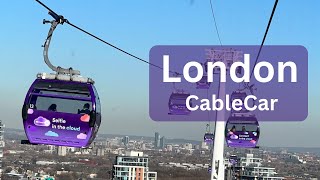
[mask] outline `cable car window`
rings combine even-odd
[[[99,103],[96,99],[96,111],[100,113],[101,111],[101,106],[100,101]]]
[[[186,99],[171,99],[171,103],[174,104],[186,104]]]
[[[33,105],[34,109],[46,111],[53,111],[65,113],[79,114],[81,110],[85,108],[89,110],[90,112],[92,109],[92,103],[89,101],[85,101],[70,99],[62,99],[60,98],[46,97],[32,95],[29,107],[32,108]]]
[[[35,90],[33,91],[40,94],[53,95],[58,95],[72,97],[85,97],[90,98],[90,95],[88,91],[88,93],[84,93],[80,94],[81,93],[64,92],[57,91],[41,90]]]
[[[87,84],[81,83],[70,83],[52,82],[41,81],[34,84],[34,89],[37,90],[45,90],[63,92],[75,93],[84,94],[90,94],[89,89]]]
[[[101,106],[100,99],[98,95],[98,93],[95,87],[93,86],[92,86],[94,93],[96,97],[95,96],[96,104],[96,111],[99,113],[101,113]]]
[[[232,128],[235,127],[235,131],[242,131],[244,130],[249,132],[253,132],[258,130],[258,126],[254,124],[234,124],[230,123],[229,125],[228,123],[228,131],[231,131]]]

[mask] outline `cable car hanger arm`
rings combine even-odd
[[[64,16],[58,16],[54,13],[53,12],[49,12],[49,14],[56,20],[51,21],[43,20],[43,24],[47,23],[51,23],[51,26],[44,44],[44,48],[43,52],[44,60],[48,67],[59,74],[70,74],[71,76],[74,75],[80,75],[80,71],[76,70],[74,70],[71,68],[67,69],[59,67],[54,66],[50,61],[48,55],[49,48],[52,36],[54,31],[59,24],[63,24],[63,23],[68,21],[62,17]]]
[[[54,31],[59,24],[62,24],[67,21],[64,17],[57,14],[39,0],[36,0],[36,3],[37,2],[47,9],[49,11],[48,14],[52,16],[55,19],[52,21],[43,20],[43,24],[50,23],[51,23],[51,26],[47,37],[43,46],[44,48],[43,54],[45,63],[46,63],[48,67],[59,74],[68,74],[72,76],[73,75],[80,75],[80,71],[76,70],[74,70],[70,67],[69,69],[62,68],[58,66],[59,67],[54,66],[50,61],[48,56],[48,52],[52,36]]]

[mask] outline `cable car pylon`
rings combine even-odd
[[[216,122],[215,131],[214,148],[212,162],[211,180],[224,180],[225,178],[224,152],[224,147],[225,135],[224,137],[226,123],[225,120],[225,109],[221,110],[223,111],[217,111],[217,115]],[[255,62],[254,68],[258,60],[261,51],[268,33],[277,5],[279,0],[275,0],[273,7],[264,36]],[[226,95],[225,87],[225,83],[220,82],[219,93],[219,99],[225,100],[222,102],[226,102],[225,99],[225,93]],[[211,0],[210,1],[210,2],[212,13],[215,23],[216,23],[214,15],[214,13]],[[245,83],[245,88],[251,90],[252,86],[247,83]],[[217,34],[218,33],[218,29],[216,25]],[[227,64],[224,59],[224,63]],[[252,75],[252,73],[251,72],[250,79]],[[222,45],[221,42],[220,40],[220,44]],[[211,51],[215,51],[213,50],[211,49]],[[215,53],[210,53],[213,54]],[[226,67],[229,68],[231,67]]]
[[[224,134],[226,121],[225,123],[225,111],[223,110],[221,111],[217,111],[217,116],[215,128],[214,146],[213,153],[212,163],[211,180],[223,180],[225,175],[224,158],[224,146],[225,138]],[[223,100],[225,97],[226,92],[225,91],[225,83],[221,83],[219,89],[220,93],[219,94],[219,98]]]

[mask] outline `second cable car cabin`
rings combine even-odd
[[[257,144],[259,139],[260,133],[259,123],[254,115],[248,112],[249,113],[232,113],[227,122],[226,130],[225,131],[225,135],[228,147],[239,148],[257,148]]]
[[[204,136],[204,142],[212,144],[210,143],[213,143],[214,139],[214,134],[211,132],[206,132]]]
[[[200,81],[196,82],[196,88],[199,89],[209,89],[211,84],[211,82],[208,82],[207,77],[208,79],[207,75],[204,75],[201,79]]]
[[[188,115],[192,112],[187,108],[186,103],[186,99],[191,95],[181,90],[180,91],[174,92],[170,95],[168,104],[169,112],[168,114],[171,115]],[[189,105],[192,106],[192,104]],[[190,102],[191,104],[191,101]]]
[[[24,128],[28,139],[31,144],[44,144],[61,146],[80,147],[88,147],[94,139],[98,131],[101,121],[101,108],[98,94],[94,86],[94,82],[90,79],[77,76],[72,78],[74,80],[65,80],[71,77],[67,75],[42,74],[38,74],[37,78],[33,83],[27,93],[22,110],[22,115]]]
[[[236,155],[231,155],[229,158],[229,163],[234,166],[237,164],[239,159],[238,158]]]
[[[210,124],[207,124],[206,127],[206,133],[204,135],[204,142],[209,143],[209,144],[213,143],[214,139],[214,133],[210,131]]]

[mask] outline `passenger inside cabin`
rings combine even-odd
[[[55,111],[56,113],[57,109],[57,105],[56,104],[52,104],[48,107],[48,111]]]
[[[235,133],[236,132],[236,128],[234,124],[231,129],[228,129],[228,134],[230,135]]]
[[[246,130],[245,126],[242,126],[242,131],[245,132],[246,132]]]
[[[90,112],[90,105],[91,104],[88,103],[84,104],[84,105],[82,110],[78,110],[78,114],[90,114],[91,110]]]
[[[233,126],[230,131],[233,132],[237,131],[236,130],[236,127],[234,126]]]

